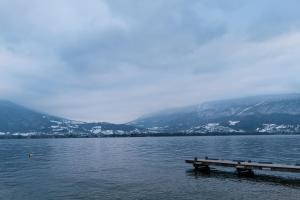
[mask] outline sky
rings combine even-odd
[[[296,93],[300,92],[300,1],[294,0],[134,0],[0,0],[0,98],[12,101],[48,113],[76,120],[89,121],[105,121],[117,123],[124,123],[135,119],[142,115],[168,108],[192,105],[211,100],[263,94]]]

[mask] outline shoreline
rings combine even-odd
[[[200,134],[196,133],[192,134],[178,133],[162,133],[160,134],[145,134],[143,135],[139,134],[117,135],[74,135],[76,134],[68,135],[32,135],[28,136],[18,135],[4,135],[0,136],[0,140],[11,139],[58,139],[75,138],[79,138],[77,139],[84,138],[131,138],[152,137],[203,137],[207,136],[211,137],[228,136],[281,136],[300,136],[300,133],[241,133],[237,134],[227,133],[220,133]]]

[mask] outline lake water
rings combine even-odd
[[[195,156],[232,159],[248,159],[258,161],[268,161],[291,164],[300,163],[300,136],[229,136],[225,137],[156,137],[134,138],[108,138],[86,139],[43,139],[21,140],[0,140],[0,199],[11,200],[24,200],[97,199],[102,200],[111,199],[140,200],[197,199],[279,199],[300,200],[300,174],[281,173],[263,174],[259,172],[255,178],[238,177],[233,170],[220,170],[214,171],[209,175],[193,173],[191,166],[184,163],[184,159],[191,159]],[[28,153],[32,153],[32,158],[28,159]]]

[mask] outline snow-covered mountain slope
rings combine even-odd
[[[208,102],[198,105],[175,109],[171,109],[144,116],[132,122],[125,124],[115,124],[103,122],[88,123],[71,120],[42,113],[29,109],[7,101],[0,101],[0,138],[15,137],[80,137],[126,136],[163,135],[171,134],[192,135],[219,134],[237,134],[284,133],[300,133],[300,94],[291,94],[287,95],[280,95],[260,96],[236,99]]]
[[[38,135],[43,136],[49,136],[53,135],[58,136],[64,136],[68,135],[73,136],[103,136],[112,135],[135,134],[142,134],[144,131],[144,129],[134,127],[134,126],[119,124],[114,124],[102,122],[93,123],[81,122],[62,118],[38,112],[13,103],[8,101],[0,101],[0,137],[11,136],[34,136]]]
[[[289,94],[287,95],[276,95],[260,96],[226,100],[208,102],[198,105],[177,109],[165,111],[142,117],[128,124],[149,129],[154,129],[158,132],[200,133],[246,133],[296,133],[300,132],[300,94]]]

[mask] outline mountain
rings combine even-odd
[[[127,124],[139,127],[146,128],[151,131],[159,133],[181,133],[188,134],[231,133],[300,133],[300,94],[287,94],[283,95],[269,95],[217,101],[207,102],[198,105],[175,109],[167,110],[144,116]]]
[[[284,95],[273,95],[259,96],[225,100],[207,102],[197,105],[180,108],[166,110],[141,117],[136,120],[126,124],[115,124],[104,122],[96,122],[92,123],[76,121],[50,115],[29,109],[11,102],[0,100],[0,138],[29,137],[94,137],[117,136],[176,135],[197,135],[242,134],[260,134],[264,133],[279,134],[300,134],[300,94],[288,94]]]
[[[0,136],[3,137],[28,137],[37,136],[42,137],[61,136],[70,136],[74,137],[91,136],[124,135],[124,134],[128,135],[141,134],[144,130],[130,125],[118,124],[114,124],[103,122],[92,123],[82,122],[67,119],[58,117],[35,111],[13,103],[8,101],[0,100]]]

